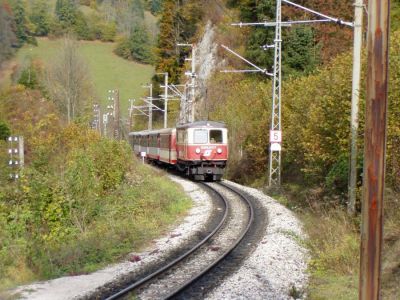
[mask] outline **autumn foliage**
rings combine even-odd
[[[308,76],[287,78],[282,87],[283,165],[283,182],[293,181],[309,185],[322,185],[327,189],[346,196],[349,159],[352,55],[350,51],[339,56],[326,66],[318,69]],[[216,75],[209,97],[213,104],[209,105],[212,118],[227,122],[232,138],[235,142],[231,147],[231,156],[235,161],[239,156],[238,163],[230,164],[229,175],[233,179],[250,182],[267,174],[267,161],[271,98],[270,83],[258,77],[244,79],[237,76]],[[400,50],[400,32],[394,32],[391,38],[390,51],[391,55],[390,64],[388,123],[387,156],[387,182],[394,188],[399,189],[400,142],[399,103],[400,60],[398,54]],[[359,174],[362,175],[363,129],[365,89],[366,76],[363,70],[360,110],[359,151]],[[364,66],[366,57],[362,59]]]

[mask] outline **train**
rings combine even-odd
[[[148,162],[171,167],[183,173],[192,179],[200,181],[220,181],[227,165],[228,155],[228,131],[226,126],[223,122],[207,121],[197,121],[195,122],[179,125],[174,128],[170,128],[155,130],[148,130],[129,133],[129,142],[135,154],[139,156],[145,157]]]

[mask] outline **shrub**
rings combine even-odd
[[[126,59],[129,59],[144,63],[150,63],[152,60],[152,56],[150,46],[150,40],[146,28],[138,25],[138,26],[134,27],[129,37],[130,38],[123,38],[118,44],[114,52],[118,55]]]
[[[4,121],[0,121],[0,140],[5,140],[10,136],[11,132],[9,128],[5,122]]]

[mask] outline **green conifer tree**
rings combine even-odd
[[[25,7],[26,5],[23,0],[17,0],[12,2],[12,8],[14,19],[16,25],[15,30],[15,34],[18,40],[17,47],[21,47],[24,43],[31,43],[36,44],[36,40],[34,39],[29,31],[28,26],[28,20],[26,14]]]
[[[29,18],[33,25],[35,26],[34,33],[37,36],[45,36],[49,33],[50,29],[50,16],[48,2],[44,0],[39,0],[34,2],[31,11]]]
[[[177,14],[176,12],[175,1],[171,0],[165,0],[163,4],[163,8],[160,20],[160,31],[158,40],[157,53],[158,60],[156,64],[156,70],[163,72],[169,72],[171,82],[177,82],[179,77],[180,68],[178,63],[179,57],[176,45],[178,41],[175,24]]]
[[[147,33],[146,28],[143,26],[136,26],[132,31],[129,41],[130,47],[130,52],[132,59],[142,62],[149,63],[151,62],[150,43],[149,37]]]
[[[60,22],[63,28],[67,28],[72,26],[76,24],[77,12],[77,8],[74,0],[57,0],[56,3],[55,9],[55,13],[57,18]]]
[[[162,5],[162,0],[152,0],[150,6],[150,10],[152,13],[153,14],[157,14],[161,11]]]
[[[314,38],[314,33],[312,27],[308,26],[303,26],[299,27],[296,27],[289,29],[285,37],[285,43],[283,47],[283,72],[286,74],[290,74],[307,73],[311,71],[318,65],[320,56],[320,49],[319,45],[315,45]]]

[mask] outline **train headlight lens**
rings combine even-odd
[[[222,153],[222,149],[220,148],[218,148],[217,151],[218,154],[221,154]]]
[[[196,148],[196,151],[195,149],[196,154],[200,154],[201,151],[200,148]]]

